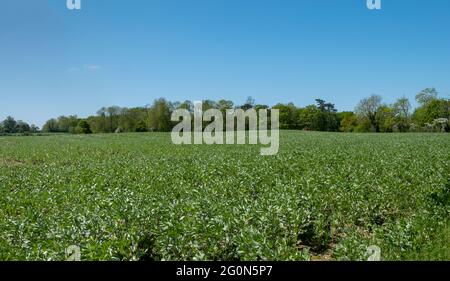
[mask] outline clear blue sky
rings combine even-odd
[[[65,0],[0,0],[0,119],[8,115],[42,126],[47,119],[61,115],[76,114],[83,117],[93,114],[103,105],[142,106],[161,96],[171,100],[230,99],[237,103],[243,103],[247,96],[253,96],[257,102],[272,105],[277,102],[293,102],[299,106],[310,104],[318,97],[335,103],[339,110],[352,110],[361,98],[374,94],[380,94],[388,104],[404,94],[412,99],[417,92],[426,87],[436,87],[443,97],[450,96],[450,0],[382,0],[383,8],[380,12],[366,9],[366,0],[92,0],[82,0],[82,11],[66,10]]]

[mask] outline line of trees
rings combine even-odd
[[[417,131],[446,132],[450,132],[450,99],[438,98],[438,92],[433,88],[427,88],[416,95],[416,100],[420,106],[413,110],[409,101],[406,97],[399,98],[395,103],[391,105],[383,104],[380,96],[374,95],[368,98],[361,100],[355,109],[355,116],[349,116],[342,123],[340,128],[344,131],[359,131],[364,132],[368,131],[377,132],[400,132]]]
[[[316,99],[314,104],[303,107],[297,107],[293,103],[283,104],[279,103],[271,108],[280,110],[280,129],[340,132],[409,132],[413,131],[450,132],[450,100],[439,97],[435,88],[427,88],[415,96],[420,107],[413,109],[409,100],[405,97],[400,98],[393,104],[385,104],[380,96],[373,95],[360,101],[354,111],[338,112],[334,104],[321,99]],[[166,132],[171,130],[176,123],[171,122],[171,114],[175,109],[182,108],[193,112],[194,106],[191,101],[177,102],[170,102],[163,98],[154,100],[153,104],[141,107],[125,108],[114,106],[101,108],[96,115],[83,119],[73,115],[48,120],[43,128],[43,132],[80,133],[146,132],[151,131]],[[231,100],[221,100],[217,101],[207,100],[203,101],[203,110],[214,108],[221,110],[225,114],[226,109],[270,109],[269,105],[257,104],[250,96],[244,104],[235,106]]]
[[[28,134],[35,133],[39,132],[39,128],[34,125],[29,125],[29,124],[25,122],[20,120],[16,121],[13,117],[9,116],[6,119],[1,122],[0,123],[0,134]]]

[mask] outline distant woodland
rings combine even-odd
[[[214,108],[221,110],[224,114],[227,109],[279,109],[280,129],[291,130],[299,130],[341,132],[450,132],[450,100],[439,96],[435,88],[427,88],[416,95],[416,101],[420,105],[416,108],[412,108],[410,101],[404,97],[398,98],[394,104],[384,104],[381,96],[375,95],[362,99],[356,106],[354,111],[338,111],[334,104],[321,99],[316,99],[314,104],[303,107],[297,107],[293,103],[283,104],[279,103],[271,107],[261,104],[257,104],[252,97],[248,97],[245,103],[241,105],[235,105],[231,100],[221,100],[217,101],[207,100],[203,101],[203,110]],[[41,129],[21,121],[17,121],[12,117],[7,117],[0,125],[0,134],[61,133],[83,134],[98,133],[141,132],[166,132],[171,130],[175,123],[171,121],[171,114],[173,110],[183,108],[193,112],[193,102],[187,100],[183,102],[170,102],[163,98],[158,98],[151,104],[141,107],[127,108],[116,106],[104,107],[98,110],[96,114],[87,118],[80,118],[75,115],[62,116],[48,120]]]

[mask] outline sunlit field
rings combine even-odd
[[[382,260],[450,260],[450,134],[364,134],[292,132],[281,132],[279,155],[261,157],[259,145],[202,145],[180,146],[172,144],[168,133],[31,136],[27,137],[0,137],[0,260],[65,260],[65,249],[72,244],[81,247],[81,260],[364,260],[368,258],[367,247],[373,245],[380,247]]]

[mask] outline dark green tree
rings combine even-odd
[[[81,120],[80,122],[79,120],[78,126],[76,128],[76,132],[80,134],[91,134],[92,132],[90,128],[90,127],[89,123],[85,120]]]
[[[2,122],[3,131],[6,133],[16,133],[17,131],[17,123],[15,119],[13,117],[9,116]]]

